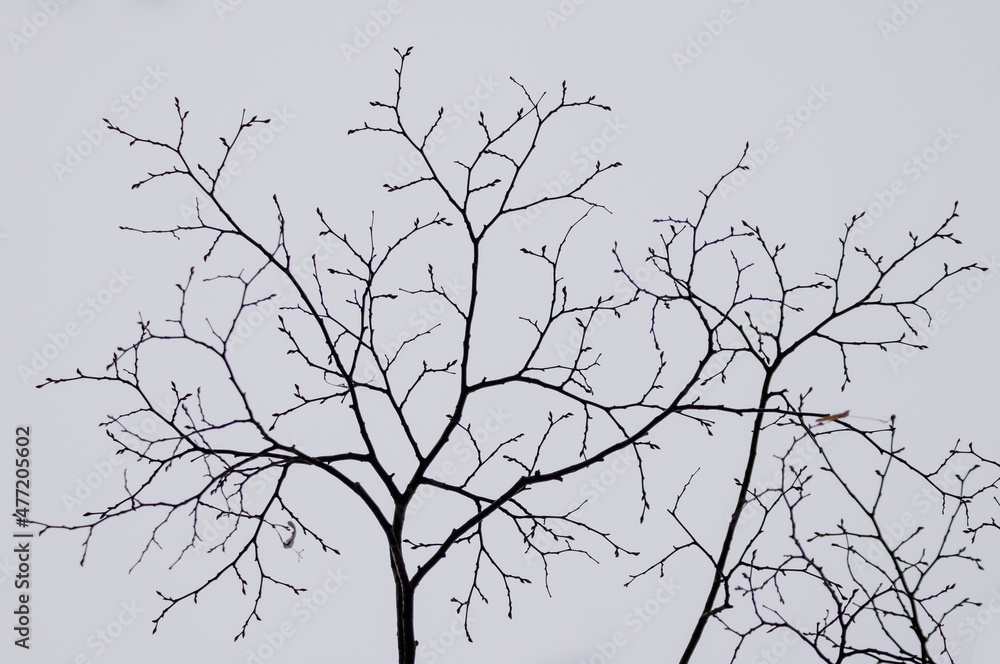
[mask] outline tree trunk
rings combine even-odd
[[[407,575],[403,561],[402,546],[394,547],[390,554],[391,558],[396,598],[397,643],[399,664],[415,664],[416,658],[416,643],[414,631],[414,589]]]
[[[770,383],[778,364],[774,364],[766,371],[760,392],[757,414],[754,421],[749,449],[743,477],[738,496],[717,561],[717,565],[703,611],[698,620],[678,664],[689,664],[702,637],[705,628],[716,609],[715,602],[719,591],[724,582],[725,568],[736,533],[737,525],[747,498],[758,456],[758,448],[763,424],[764,412],[770,396]]]

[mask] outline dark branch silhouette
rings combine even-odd
[[[294,247],[311,223],[287,220],[275,195],[270,230],[235,214],[216,188],[240,134],[267,119],[243,116],[214,167],[195,161],[184,143],[188,112],[175,100],[179,130],[174,143],[140,137],[107,121],[110,130],[169,157],[170,165],[132,186],[179,175],[199,190],[196,221],[166,229],[123,228],[140,233],[203,238],[207,251],[178,287],[177,317],[156,323],[140,316],[136,341],[118,348],[104,371],[47,380],[45,384],[85,381],[115,383],[130,392],[137,406],[103,424],[121,454],[132,457],[122,499],[74,524],[44,527],[85,531],[82,564],[95,529],[126,514],[148,513],[155,522],[138,564],[169,522],[184,521],[191,531],[176,560],[199,548],[198,524],[225,517],[233,527],[212,548],[227,560],[186,593],[170,597],[153,623],[230,574],[253,599],[237,638],[257,615],[266,583],[302,593],[272,570],[275,553],[291,547],[300,557],[349,545],[295,500],[292,477],[327,478],[351,506],[363,508],[383,534],[394,584],[399,663],[413,664],[419,648],[413,622],[417,587],[457,548],[471,551],[467,581],[453,601],[471,642],[470,613],[500,585],[511,617],[517,587],[532,581],[504,557],[514,545],[540,556],[547,590],[550,559],[560,555],[640,555],[576,509],[552,509],[538,493],[625,451],[639,464],[638,503],[631,517],[643,522],[650,510],[665,509],[683,537],[629,581],[669,565],[674,557],[694,551],[709,563],[705,601],[680,661],[689,662],[713,619],[736,640],[733,662],[747,640],[764,631],[790,630],[826,663],[864,654],[870,661],[931,662],[932,646],[947,654],[942,621],[967,598],[941,608],[948,589],[927,590],[942,565],[980,562],[953,542],[996,528],[996,520],[954,526],[973,500],[992,495],[998,481],[951,489],[939,480],[946,466],[923,472],[894,445],[894,425],[865,429],[849,413],[809,407],[780,369],[794,364],[803,346],[828,345],[843,358],[842,390],[849,383],[848,352],[912,346],[913,316],[929,314],[922,301],[947,279],[980,266],[945,267],[939,276],[899,282],[897,275],[939,243],[958,243],[951,230],[958,207],[934,230],[886,258],[847,243],[858,216],[847,223],[833,269],[792,284],[781,264],[785,245],[768,242],[759,228],[746,222],[715,232],[707,220],[712,197],[727,177],[745,168],[743,156],[706,194],[697,218],[654,220],[667,230],[643,261],[654,279],[638,279],[618,244],[607,248],[629,292],[592,294],[569,277],[573,239],[609,211],[586,194],[590,183],[621,164],[596,165],[578,185],[521,204],[528,164],[535,164],[541,141],[566,114],[611,111],[593,98],[574,99],[564,83],[554,100],[517,84],[525,106],[501,123],[478,118],[479,146],[464,160],[442,164],[427,148],[444,110],[425,128],[410,127],[402,108],[407,50],[399,55],[393,100],[370,102],[384,120],[348,132],[385,133],[420,155],[420,171],[401,184],[384,185],[390,195],[419,188],[434,192],[446,211],[399,224],[370,221],[360,238],[317,208],[312,228],[341,247],[332,268],[307,255],[305,273]],[[710,436],[719,417],[747,421],[743,463],[721,539],[701,536],[683,514],[684,485],[672,506],[655,507],[647,494],[647,457],[664,446],[664,422],[695,421]],[[901,469],[936,489],[951,521],[929,554],[880,535],[882,483],[874,500],[864,498],[827,440],[845,438],[875,454],[880,479]],[[501,267],[541,275],[530,293],[508,289],[522,307],[516,344],[483,322],[497,297],[489,287]],[[280,276],[292,289],[273,326],[281,342],[259,353],[239,354],[238,321],[278,297],[265,280]],[[524,246],[484,261],[487,252],[503,252],[501,220],[554,203],[563,211],[546,219],[557,231],[558,243]],[[497,395],[514,393],[526,402],[525,429],[484,443],[473,436],[473,414]],[[801,533],[808,491],[816,484],[845,493],[857,516],[814,534]],[[792,582],[818,586],[830,600],[824,619],[804,627],[774,606]],[[760,493],[751,488],[761,466],[764,437],[795,438],[781,462],[780,487]],[[418,490],[433,489],[454,507],[431,527],[408,519]],[[393,319],[429,298],[439,298],[443,312],[432,324],[394,336]],[[476,460],[466,472],[442,480],[434,466],[459,445],[471,445]],[[706,402],[704,388],[737,377],[752,384],[752,397]],[[818,449],[825,482],[788,463],[792,447],[812,444]],[[602,351],[623,340],[646,354],[639,364],[604,366]],[[786,554],[774,560],[757,551],[783,517]],[[875,645],[862,645],[852,637],[863,619],[876,622],[883,638]],[[408,266],[432,243],[447,246],[449,256],[413,270]],[[248,501],[245,488],[266,474],[277,474],[262,502]],[[776,329],[755,323],[751,312],[762,306],[777,306]],[[160,437],[143,437],[136,423],[151,414],[162,424]],[[950,451],[949,459],[974,456],[980,468],[999,468],[969,447]],[[878,314],[889,314],[875,334],[848,334]],[[701,345],[680,347],[673,339],[680,328],[694,330]],[[887,558],[872,561],[857,546],[872,537]],[[569,354],[553,360],[550,347],[575,331]],[[751,606],[738,624],[724,616],[741,598]],[[458,271],[467,293],[450,289],[440,275]],[[842,553],[840,569],[821,564],[831,548]],[[606,318],[618,337],[594,334]],[[163,378],[178,371],[180,356],[193,368],[185,375]],[[287,432],[307,430],[290,444]],[[625,391],[609,375],[629,380]],[[155,397],[167,384],[167,402]]]

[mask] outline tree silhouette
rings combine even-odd
[[[648,552],[629,582],[664,568],[677,556],[693,553],[706,563],[706,596],[680,661],[689,662],[707,630],[716,624],[734,639],[733,660],[755,634],[785,629],[807,644],[821,661],[926,662],[948,652],[942,622],[965,598],[949,601],[952,586],[928,591],[939,568],[979,560],[952,542],[992,526],[985,519],[957,532],[958,519],[998,486],[996,479],[974,485],[968,469],[957,486],[942,480],[951,465],[921,471],[896,445],[893,420],[865,428],[849,415],[806,404],[812,387],[781,368],[795,366],[803,347],[825,346],[840,352],[843,388],[850,380],[847,354],[911,345],[912,317],[928,314],[922,300],[954,275],[982,268],[970,263],[929,277],[896,279],[935,245],[958,242],[951,232],[958,207],[936,228],[887,259],[849,245],[856,217],[846,224],[833,269],[793,282],[782,265],[785,245],[769,243],[759,227],[746,223],[716,231],[708,221],[709,204],[724,179],[746,168],[743,157],[705,194],[696,218],[654,220],[664,230],[644,258],[642,280],[625,257],[627,238],[607,249],[626,292],[597,292],[579,281],[576,241],[607,210],[586,192],[594,180],[620,164],[595,164],[582,182],[520,204],[543,137],[568,113],[611,111],[593,98],[573,99],[564,84],[554,100],[518,84],[525,105],[500,125],[479,116],[480,145],[467,159],[445,164],[428,147],[444,111],[426,128],[411,128],[401,106],[408,49],[399,56],[393,100],[370,102],[383,119],[348,132],[385,133],[420,154],[421,170],[403,183],[384,185],[390,194],[417,187],[435,190],[447,212],[399,223],[369,222],[361,238],[316,209],[315,233],[341,247],[331,268],[306,254],[306,271],[296,248],[310,223],[287,222],[276,195],[270,228],[235,214],[218,190],[229,157],[244,132],[269,120],[244,115],[214,168],[195,161],[184,143],[188,112],[175,100],[179,129],[175,143],[140,137],[108,122],[109,129],[168,156],[171,164],[135,183],[134,188],[171,175],[189,179],[200,191],[196,220],[165,229],[124,228],[141,233],[204,237],[206,252],[180,285],[177,318],[156,323],[140,318],[137,340],[116,350],[105,371],[46,380],[46,384],[92,380],[122,385],[138,399],[135,408],[108,418],[104,430],[133,462],[122,499],[74,524],[44,527],[86,531],[83,558],[96,527],[129,513],[152,513],[157,520],[137,565],[170,522],[190,528],[177,560],[200,548],[198,524],[225,518],[231,527],[213,547],[227,561],[184,594],[169,597],[154,626],[173,608],[230,574],[254,597],[237,639],[257,614],[266,583],[303,592],[274,571],[272,551],[293,548],[301,558],[345,546],[295,487],[328,479],[345,507],[362,507],[383,535],[394,585],[399,663],[414,663],[420,645],[414,630],[416,589],[453,551],[465,550],[468,581],[454,602],[470,640],[470,611],[488,596],[490,575],[502,585],[510,617],[515,587],[532,581],[505,556],[514,546],[541,558],[546,589],[554,556],[640,555],[580,512],[580,507],[553,509],[550,488],[623,452],[633,456],[639,471],[635,519],[662,508],[680,529],[670,551]],[[664,446],[666,421],[694,423],[709,437],[720,418],[746,423],[742,477],[717,489],[733,503],[720,535],[688,522],[681,504],[694,476],[669,507],[651,505],[647,484],[649,456]],[[879,530],[886,475],[900,467],[936,490],[949,519],[934,548],[910,554],[917,537],[894,544]],[[524,430],[495,441],[477,440],[472,417],[501,393],[524,402]],[[505,221],[556,203],[570,216],[547,215],[557,241],[517,248],[502,231]],[[844,493],[860,517],[816,530],[817,516],[802,517],[813,485]],[[280,302],[273,330],[281,336],[262,353],[240,353],[239,323],[246,315]],[[817,585],[829,599],[822,618],[807,625],[779,609],[790,584]],[[880,479],[873,499],[856,490],[870,476],[840,469],[848,444],[871,457]],[[472,468],[442,479],[434,467],[459,445],[474,451]],[[439,304],[435,319],[398,335],[398,320],[432,298]],[[414,497],[427,488],[440,494],[434,519],[413,522]],[[974,458],[981,475],[998,466],[968,446],[954,446],[945,461]],[[792,451],[812,444],[823,477],[792,463]],[[247,486],[271,473],[274,477],[261,504],[246,500]],[[757,491],[754,478],[778,462],[778,484]],[[135,424],[152,414],[167,434],[146,437]],[[709,401],[707,387],[737,382],[742,390]],[[793,441],[782,455],[766,455],[764,439]],[[775,327],[754,322],[762,306],[777,310]],[[502,276],[517,271],[532,275],[530,289]],[[280,296],[264,280],[274,274],[291,288]],[[883,553],[877,560],[857,546],[873,540]],[[464,289],[449,288],[443,274],[460,274]],[[552,343],[568,339],[570,352],[553,353]],[[306,438],[287,442],[295,427],[306,427]],[[153,395],[169,384],[166,403]],[[874,320],[875,333],[856,333]]]

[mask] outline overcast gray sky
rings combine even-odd
[[[576,118],[550,144],[535,195],[560,178],[577,183],[596,160],[624,163],[595,189],[623,232],[654,218],[696,215],[702,190],[735,164],[748,140],[753,170],[720,193],[714,212],[729,225],[745,218],[788,246],[794,266],[830,265],[843,224],[865,209],[864,237],[882,248],[942,221],[959,200],[960,257],[992,266],[979,280],[961,279],[928,301],[940,322],[925,332],[928,350],[914,357],[868,355],[855,369],[851,390],[841,395],[835,364],[817,366],[822,392],[835,407],[873,418],[896,414],[911,446],[944,449],[960,437],[1000,454],[994,419],[997,397],[1000,226],[995,205],[1000,7],[985,0],[794,2],[747,0],[664,3],[594,0],[487,3],[398,0],[347,3],[181,0],[8,0],[0,12],[5,137],[1,169],[6,212],[0,220],[3,329],[3,459],[14,460],[14,426],[32,426],[32,515],[71,520],[119,495],[123,470],[98,422],[124,407],[116,390],[77,385],[33,389],[45,377],[102,367],[114,347],[132,339],[137,316],[169,317],[192,253],[173,240],[126,233],[118,226],[165,227],[189,216],[194,197],[187,183],[163,181],[133,192],[128,187],[163,161],[102,130],[104,117],[134,133],[172,139],[176,129],[175,96],[190,113],[191,144],[209,156],[243,112],[272,118],[269,128],[238,145],[225,195],[235,208],[269,222],[272,193],[281,196],[289,218],[306,218],[319,205],[329,216],[366,221],[373,211],[399,211],[380,186],[406,174],[408,151],[379,135],[346,136],[349,129],[379,118],[367,102],[394,93],[395,48],[412,47],[403,100],[415,123],[427,123],[444,106],[446,139],[459,146],[474,136],[474,116],[518,104],[513,77],[533,92],[556,95],[564,79],[572,97],[594,96],[613,111]],[[359,516],[336,545],[344,555],[306,559],[295,573],[316,589],[313,602],[272,592],[245,640],[233,641],[248,605],[232,580],[172,613],[154,636],[149,622],[163,606],[154,591],[179,592],[208,569],[193,563],[168,574],[177,547],[154,551],[131,575],[127,571],[144,545],[144,520],[125,522],[94,538],[85,568],[78,565],[82,536],[60,532],[33,542],[32,650],[15,649],[8,625],[16,594],[11,573],[0,571],[6,662],[253,662],[248,649],[267,662],[394,662],[391,584],[374,529]],[[426,662],[600,662],[600,646],[618,629],[629,634],[611,660],[651,663],[686,634],[678,627],[703,600],[703,580],[676,568],[663,582],[620,588],[629,567],[572,563],[556,576],[554,600],[535,584],[516,597],[513,622],[506,619],[501,594],[479,615],[472,646],[456,635],[447,582],[427,587],[418,628]],[[953,634],[967,664],[992,662],[1000,645],[1000,556],[976,582],[996,597],[970,630]],[[530,243],[535,224],[513,225],[509,234]],[[658,604],[651,622],[636,622],[634,607]],[[8,460],[2,485],[13,487],[14,467]]]

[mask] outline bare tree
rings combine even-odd
[[[955,564],[981,565],[966,549],[978,530],[996,526],[993,518],[975,524],[970,509],[1000,486],[999,465],[967,445],[945,450],[941,464],[923,471],[895,441],[895,415],[868,428],[848,411],[820,416],[805,403],[814,386],[789,373],[804,347],[821,346],[833,349],[841,361],[841,391],[851,380],[847,354],[896,347],[926,348],[912,340],[917,317],[932,318],[923,300],[956,274],[986,268],[972,263],[951,269],[946,262],[937,276],[922,276],[915,265],[940,243],[961,244],[951,230],[959,205],[933,230],[922,237],[913,232],[893,256],[873,255],[867,248],[850,244],[860,214],[845,225],[833,270],[815,272],[808,281],[792,281],[778,259],[786,244],[769,244],[757,225],[711,234],[705,223],[709,202],[726,175],[706,194],[697,220],[666,219],[671,231],[661,237],[661,246],[649,248],[649,260],[666,279],[660,291],[632,282],[651,305],[654,339],[657,328],[674,329],[685,314],[695,313],[707,340],[703,367],[714,358],[719,369],[706,380],[736,378],[752,385],[758,399],[747,437],[744,466],[721,546],[711,548],[717,533],[699,534],[679,506],[694,477],[681,489],[669,514],[679,528],[680,543],[628,582],[663,567],[671,558],[690,549],[707,561],[711,576],[707,598],[679,661],[689,663],[712,619],[737,636],[732,657],[734,663],[747,639],[755,633],[787,630],[809,646],[820,661],[932,662],[951,658],[943,622],[955,609],[974,602],[967,597],[953,599]],[[926,487],[941,503],[943,523],[932,530],[932,517],[901,541],[894,541],[879,508],[887,501],[887,476],[899,470]],[[803,431],[781,455],[778,485],[756,491],[753,482],[770,460],[762,454],[764,437],[787,440],[790,434],[779,426]],[[841,501],[853,518],[839,520],[829,533],[821,530],[822,516],[814,513],[801,524],[809,486],[819,483],[823,499]],[[816,583],[832,601],[809,628],[801,618],[815,608],[809,602],[785,600],[792,585],[797,596]],[[705,275],[717,272],[720,255],[731,262],[732,284],[722,297],[703,294],[712,288]],[[770,302],[776,313],[772,327],[756,321],[745,308],[754,302]],[[770,283],[777,296],[764,298],[742,283],[752,276]],[[794,449],[811,443],[816,465],[790,463]],[[738,604],[737,594],[748,600],[749,621],[737,611],[738,627],[722,617]],[[837,579],[827,561],[831,548],[844,554]],[[691,403],[712,412],[730,412],[725,406]],[[816,483],[810,471],[817,466],[827,477]],[[737,245],[745,239],[757,245],[754,253]],[[792,548],[773,553],[776,538]],[[874,488],[867,486],[870,471],[879,478]],[[849,468],[854,463],[866,470],[858,475]],[[837,440],[831,452],[828,437]]]
[[[731,621],[718,617],[722,627],[737,636],[732,662],[754,633],[785,634],[794,643],[803,643],[819,662],[866,661],[920,663],[955,660],[944,626],[951,613],[965,605],[980,605],[961,592],[956,581],[965,564],[982,570],[981,561],[968,548],[976,528],[969,528],[970,511],[978,496],[997,488],[996,463],[979,455],[971,445],[953,448],[938,467],[923,472],[908,463],[896,443],[894,420],[883,429],[863,431],[845,423],[829,430],[816,430],[801,422],[804,431],[780,457],[780,482],[768,495],[755,495],[762,512],[753,539],[760,537],[764,522],[777,517],[788,548],[770,556],[750,547],[723,574],[726,585],[736,576],[740,580],[731,590],[749,600],[749,611]],[[890,476],[902,469],[923,482],[928,506],[940,502],[940,519],[927,518],[921,525],[893,521],[888,515]],[[806,531],[801,521],[815,529],[817,522],[807,505],[813,493],[839,501],[844,513],[829,531]],[[796,445],[813,443],[823,476],[816,478],[804,467],[796,467],[788,461]],[[861,458],[866,460],[865,469],[876,477],[872,482],[849,477]],[[984,466],[993,468],[992,482],[976,486],[972,478]],[[813,602],[801,601],[808,594]]]
[[[862,653],[874,661],[931,662],[928,648],[946,614],[911,576],[952,559],[976,562],[968,553],[949,553],[951,524],[935,557],[915,560],[882,537],[892,568],[865,557],[853,544],[868,532],[847,523],[808,538],[796,518],[810,478],[781,457],[781,485],[759,493],[752,488],[764,459],[762,438],[799,428],[795,444],[818,445],[825,468],[877,531],[877,507],[853,493],[855,478],[839,472],[823,440],[834,433],[863,441],[883,459],[880,478],[900,464],[939,490],[955,516],[996,484],[951,490],[907,461],[898,449],[879,440],[894,427],[861,428],[846,414],[807,406],[780,372],[806,344],[827,343],[843,356],[843,384],[849,381],[847,351],[915,345],[901,331],[851,337],[846,326],[875,311],[909,328],[925,297],[949,278],[979,266],[945,267],[940,276],[890,286],[890,281],[932,246],[956,241],[950,229],[957,212],[889,260],[849,247],[847,223],[835,269],[793,285],[785,278],[776,246],[750,223],[713,233],[706,222],[711,198],[725,178],[744,168],[743,158],[707,192],[697,218],[656,220],[668,229],[643,260],[654,279],[638,280],[617,244],[608,253],[629,286],[626,293],[597,293],[573,281],[574,239],[607,210],[586,192],[594,180],[620,164],[596,164],[582,183],[522,204],[540,141],[568,113],[611,111],[593,98],[574,99],[564,84],[553,100],[520,86],[525,105],[499,125],[479,115],[480,146],[465,160],[442,164],[428,143],[443,117],[443,108],[429,127],[411,128],[403,109],[403,72],[410,50],[399,54],[393,99],[370,103],[384,119],[350,131],[385,133],[418,153],[422,171],[387,191],[434,189],[447,212],[399,223],[369,222],[361,239],[317,209],[313,228],[342,247],[334,266],[323,268],[313,254],[304,273],[295,249],[307,222],[288,222],[275,195],[271,228],[259,230],[259,220],[238,218],[218,190],[229,157],[244,132],[269,120],[244,115],[214,166],[203,166],[184,143],[188,112],[175,100],[179,132],[174,142],[142,138],[108,122],[109,129],[169,157],[168,166],[138,181],[133,188],[173,175],[190,180],[200,193],[196,221],[164,229],[124,228],[142,233],[205,237],[204,257],[179,285],[178,316],[159,323],[140,318],[137,340],[116,350],[105,371],[49,380],[45,384],[92,380],[125,386],[136,398],[135,408],[109,417],[104,427],[122,453],[134,458],[121,500],[62,529],[86,531],[83,560],[95,528],[124,515],[149,512],[157,520],[137,565],[169,522],[184,522],[192,535],[179,546],[178,560],[199,547],[198,523],[226,517],[233,526],[214,548],[226,561],[185,594],[170,597],[154,623],[228,574],[254,590],[238,639],[258,613],[265,583],[303,592],[272,569],[270,550],[334,552],[335,537],[294,490],[300,478],[327,477],[347,505],[362,506],[383,534],[394,584],[399,663],[412,664],[419,649],[414,627],[416,589],[456,549],[468,552],[468,581],[454,602],[471,641],[469,611],[488,596],[490,575],[501,584],[512,616],[514,587],[531,581],[504,557],[514,545],[541,557],[546,588],[553,556],[639,555],[575,509],[554,509],[545,490],[622,452],[633,455],[640,469],[634,518],[642,522],[650,509],[645,462],[661,445],[666,420],[695,422],[710,436],[718,418],[748,418],[745,463],[717,551],[681,515],[682,492],[669,512],[683,532],[679,544],[637,574],[660,570],[677,554],[697,551],[708,563],[706,600],[681,661],[688,662],[714,617],[737,641],[733,661],[745,640],[761,630],[790,629],[827,662]],[[279,275],[292,289],[275,324],[283,340],[268,356],[235,353],[240,317],[277,298],[264,277]],[[825,588],[833,605],[825,623],[806,628],[765,607],[765,597],[798,577]],[[525,430],[485,445],[474,437],[470,412],[507,392],[531,405]],[[557,203],[568,216],[546,215],[558,241],[513,248],[499,231],[510,217]],[[856,615],[866,612],[879,622],[884,637],[896,643],[902,616],[920,648],[899,645],[899,656],[847,639]],[[794,551],[775,564],[754,549],[783,513]],[[446,310],[434,324],[398,335],[394,322],[430,297]],[[812,547],[827,541],[846,554],[845,567],[857,591],[825,574]],[[447,506],[430,527],[408,518],[418,490],[435,489]],[[433,467],[457,445],[471,446],[476,455],[472,469],[442,481]],[[737,376],[752,383],[754,399],[707,400],[703,388]],[[198,369],[185,377],[156,363],[166,349],[195,358]],[[506,295],[523,305],[510,326],[492,327],[485,322]],[[537,276],[531,289],[499,288],[496,273],[521,269]],[[611,338],[634,345],[639,360],[601,362]],[[277,476],[261,505],[245,500],[248,483],[270,472]],[[740,594],[750,601],[752,620],[733,625],[721,619]],[[777,329],[762,328],[750,314],[762,305],[778,308]],[[858,559],[881,571],[881,581],[873,589],[857,574]],[[166,434],[145,437],[135,423],[152,414]],[[448,250],[415,272],[409,266],[436,245]],[[695,347],[673,342],[677,326],[695,331]],[[447,288],[441,274],[458,272],[468,293]],[[569,337],[572,352],[554,357],[551,343]],[[307,439],[289,443],[283,433],[307,425]],[[165,403],[154,396],[167,383],[171,397]],[[605,321],[616,334],[596,333]]]

